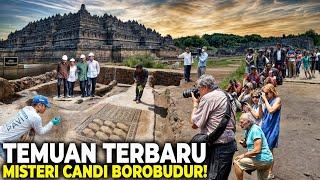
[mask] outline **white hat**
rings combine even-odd
[[[89,56],[94,56],[94,53],[90,52],[88,56],[91,57]]]
[[[62,58],[62,60],[67,61],[68,59],[67,55],[63,55]]]
[[[71,57],[70,62],[75,62],[75,60],[76,59],[72,58]]]
[[[83,54],[81,54],[80,57],[81,59],[85,59],[85,55]]]

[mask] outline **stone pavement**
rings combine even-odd
[[[137,142],[147,142],[154,141],[154,128],[155,124],[154,103],[154,96],[151,87],[147,86],[144,90],[142,98],[142,103],[138,104],[133,100],[135,96],[135,86],[131,86],[127,91],[116,95],[99,99],[98,103],[84,111],[87,116],[82,117],[82,123],[78,124],[75,129],[75,132],[72,132],[73,136],[75,135],[77,140],[84,141],[119,141],[123,142],[124,141],[128,142],[132,141]]]
[[[284,81],[287,82],[301,83],[312,84],[320,84],[320,76],[319,71],[316,71],[315,76],[315,78],[310,79],[306,79],[304,74],[303,70],[302,70],[299,77],[293,78],[285,78]]]

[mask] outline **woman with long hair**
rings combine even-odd
[[[262,93],[261,97],[264,102],[265,106],[263,114],[262,124],[261,128],[263,131],[267,139],[268,145],[273,154],[273,149],[278,147],[278,141],[280,129],[280,125],[281,103],[281,99],[275,87],[271,84],[266,84],[262,89]],[[273,164],[269,171],[269,177],[272,178],[275,176],[272,173]]]

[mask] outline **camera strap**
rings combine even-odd
[[[235,114],[233,112],[231,115],[232,109],[231,100],[229,96],[225,91],[221,90],[226,95],[227,99],[227,105],[226,110],[222,119],[216,129],[208,135],[208,142],[212,144],[213,143],[222,135],[226,128],[231,118],[231,116],[232,114],[235,118]],[[235,122],[232,122],[234,127],[233,131],[235,132]]]

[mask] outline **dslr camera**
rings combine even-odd
[[[200,97],[200,94],[198,88],[194,87],[189,89],[188,89],[184,91],[183,92],[182,94],[184,98],[187,98],[192,97],[192,93],[191,95],[192,91],[195,97],[196,98]]]

